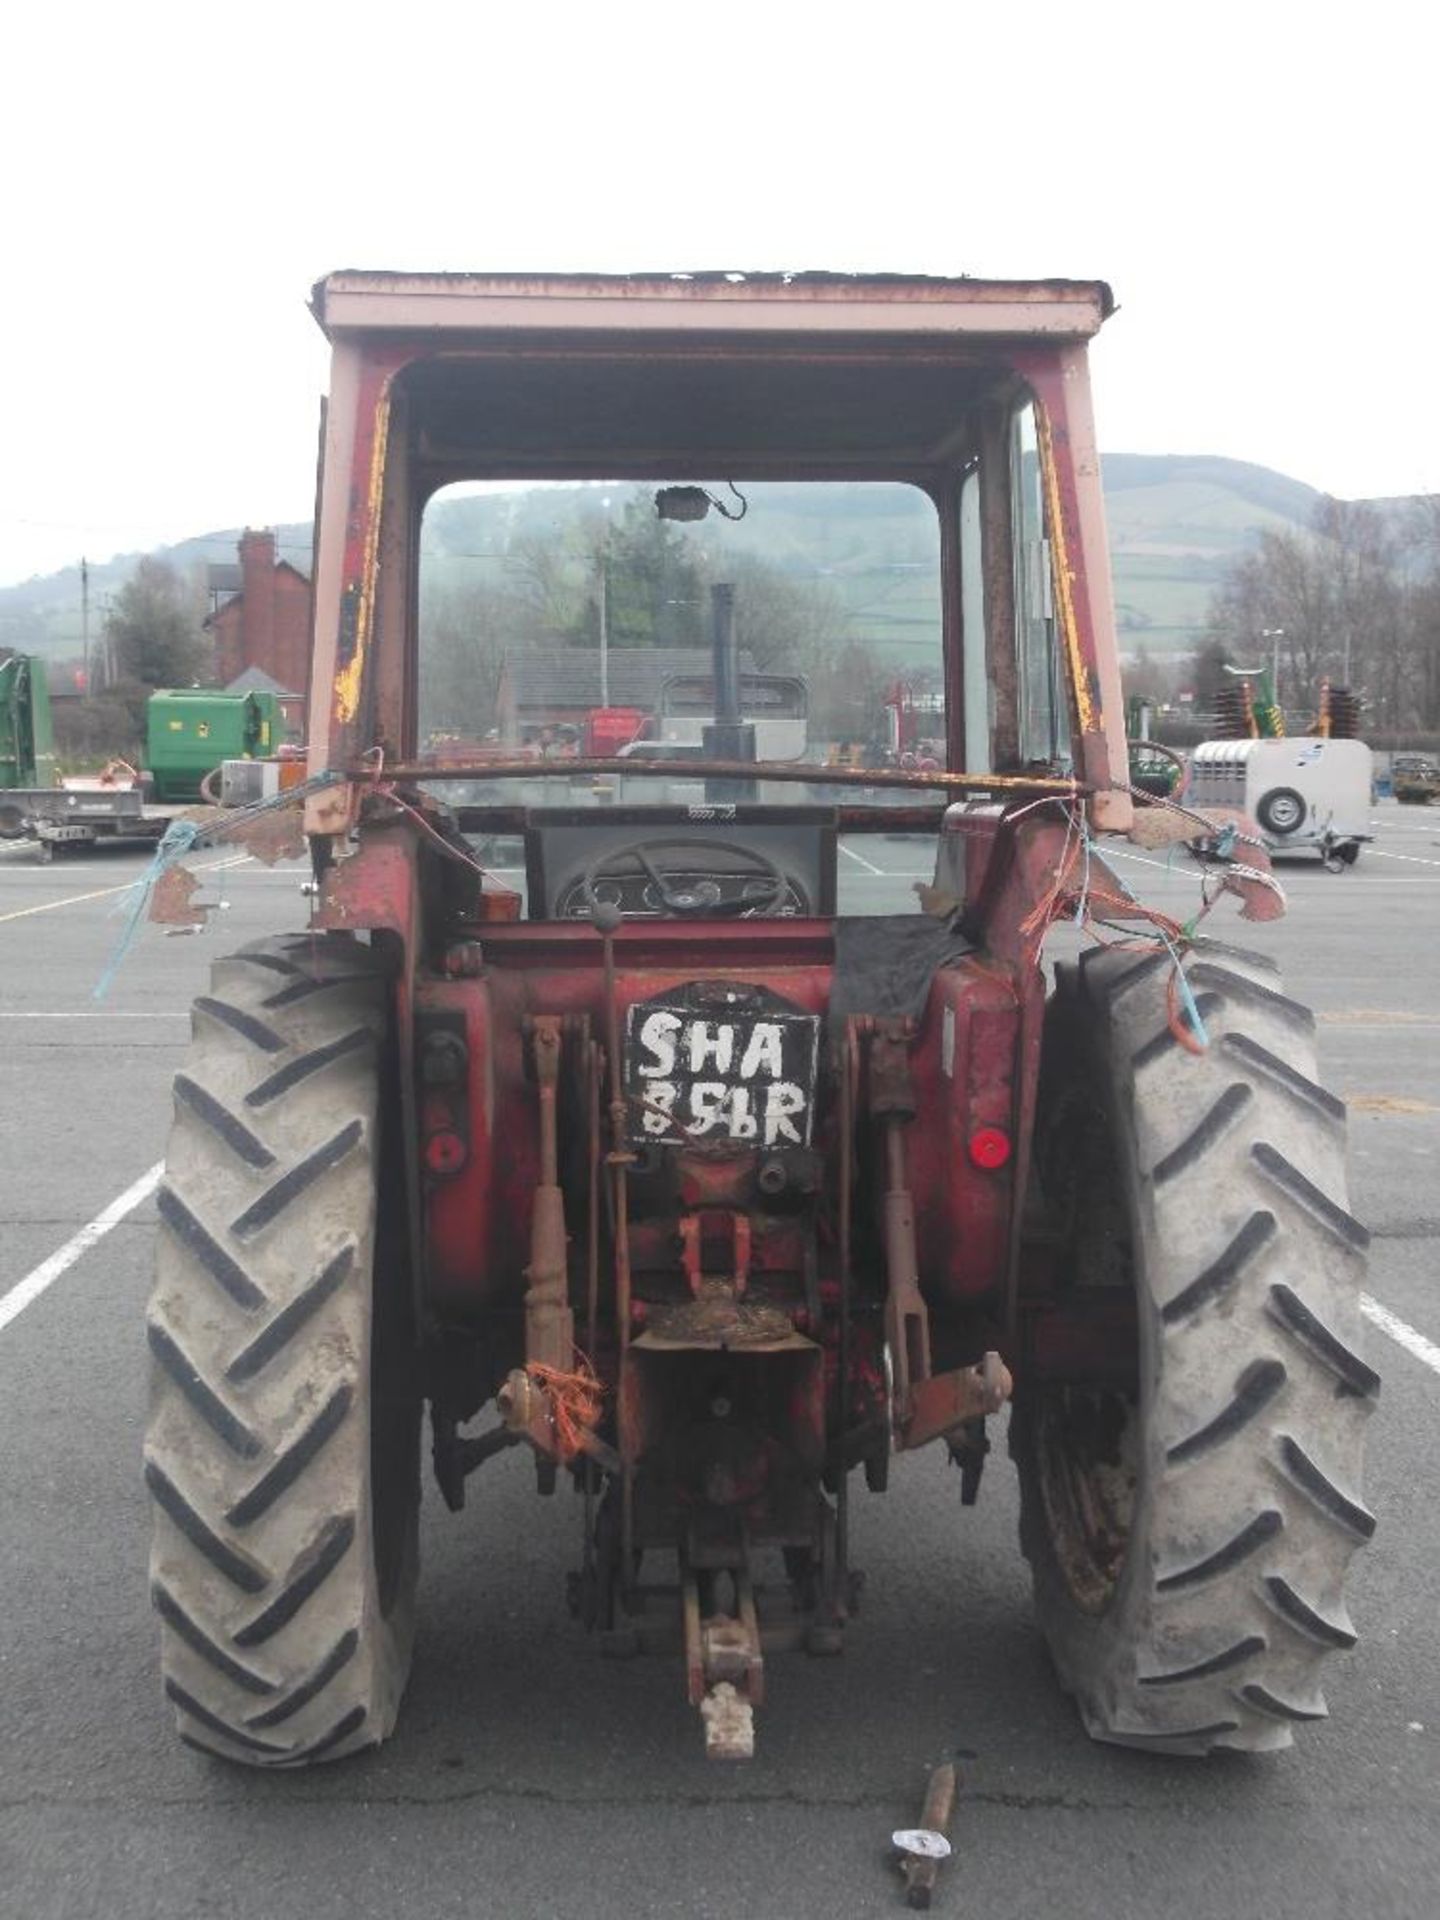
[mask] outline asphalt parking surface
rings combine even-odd
[[[927,1454],[899,1463],[887,1497],[855,1494],[852,1549],[869,1582],[842,1661],[774,1660],[752,1765],[710,1767],[672,1662],[605,1663],[564,1611],[564,1576],[578,1555],[578,1504],[535,1500],[526,1460],[511,1453],[484,1472],[459,1518],[426,1496],[420,1648],[398,1734],[379,1752],[299,1776],[258,1776],[177,1746],[155,1676],[156,1627],[145,1598],[148,1515],[138,1472],[153,1201],[143,1200],[0,1326],[0,1444],[5,1458],[0,1615],[0,1914],[18,1916],[502,1916],[860,1916],[904,1910],[886,1839],[917,1818],[927,1768],[958,1752],[966,1782],[936,1911],[1054,1916],[1430,1916],[1440,1909],[1440,1664],[1435,1623],[1440,1520],[1434,1495],[1440,1371],[1375,1328],[1369,1354],[1385,1376],[1366,1492],[1381,1527],[1350,1585],[1361,1644],[1326,1683],[1333,1718],[1286,1753],[1182,1763],[1093,1746],[1055,1686],[1033,1627],[1008,1462],[997,1444],[978,1509],[961,1511],[955,1475]],[[226,864],[205,876],[229,901],[204,936],[168,939],[147,927],[104,1001],[91,996],[121,927],[114,913],[144,857],[124,852],[43,868],[8,848],[0,857],[0,1040],[9,1140],[0,1199],[0,1304],[159,1162],[190,1002],[217,951],[305,922],[299,870]],[[1439,1344],[1440,815],[1381,805],[1375,846],[1338,876],[1307,860],[1281,869],[1292,907],[1285,921],[1252,928],[1221,906],[1214,930],[1277,955],[1294,993],[1317,1008],[1325,1077],[1352,1107],[1352,1205],[1373,1231],[1370,1295],[1409,1329]],[[852,901],[903,907],[929,863],[925,844],[872,837],[841,853]],[[1197,893],[1194,869],[1149,856],[1116,862],[1146,898],[1188,914]]]

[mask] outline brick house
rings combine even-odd
[[[286,560],[277,561],[275,531],[246,529],[238,542],[239,567],[211,568],[211,590],[219,594],[238,584],[238,589],[220,602],[206,623],[215,636],[217,677],[221,685],[228,687],[252,668],[289,697],[303,699],[308,690],[312,613],[312,587],[309,578]]]

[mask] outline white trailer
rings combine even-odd
[[[1373,757],[1369,746],[1358,740],[1307,736],[1207,741],[1193,751],[1183,793],[1187,803],[1199,809],[1221,806],[1241,809],[1258,823],[1272,854],[1314,850],[1335,864],[1353,864],[1363,844],[1371,839]]]

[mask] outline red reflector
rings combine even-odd
[[[434,1132],[426,1139],[424,1147],[424,1159],[428,1170],[436,1175],[452,1174],[463,1166],[467,1157],[465,1142],[458,1133],[447,1129]]]
[[[973,1164],[982,1169],[993,1170],[1004,1166],[1010,1157],[1011,1145],[1009,1137],[1002,1129],[995,1127],[984,1127],[976,1131],[969,1139],[968,1150]]]

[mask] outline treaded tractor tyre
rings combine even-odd
[[[1168,1016],[1170,958],[1098,950],[1059,970],[1044,1037],[1036,1165],[1047,1202],[1065,1226],[1071,1303],[1082,1310],[1096,1289],[1123,1288],[1136,1307],[1136,1357],[1127,1383],[1019,1385],[1009,1436],[1021,1477],[1021,1544],[1031,1563],[1037,1616],[1059,1674],[1094,1738],[1176,1754],[1288,1746],[1294,1725],[1326,1716],[1321,1671],[1356,1638],[1342,1595],[1348,1561],[1375,1529],[1360,1492],[1364,1428],[1380,1382],[1360,1353],[1365,1231],[1346,1210],[1344,1106],[1316,1083],[1313,1016],[1283,994],[1271,961],[1205,941],[1184,962],[1210,1041],[1197,1055],[1174,1037]]]
[[[1302,796],[1293,789],[1281,787],[1267,791],[1257,803],[1256,817],[1262,829],[1279,836],[1289,836],[1304,826],[1308,814],[1308,808]]]
[[[211,992],[194,1003],[191,1053],[174,1083],[175,1115],[159,1202],[157,1273],[146,1326],[153,1367],[143,1472],[155,1507],[150,1596],[161,1619],[162,1677],[184,1741],[227,1759],[274,1767],[338,1758],[381,1740],[392,1728],[409,1668],[417,1561],[420,1413],[396,1154],[384,1155],[389,1026],[387,984],[371,950],[344,936],[299,936],[265,942],[216,963]]]

